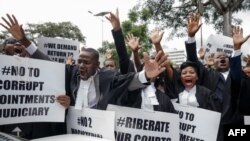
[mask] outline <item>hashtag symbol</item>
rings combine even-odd
[[[78,117],[77,120],[78,125],[81,125],[81,117]]]
[[[119,117],[121,118],[117,119],[117,126],[118,126],[122,127],[125,123],[125,118]]]
[[[6,75],[4,74],[8,75],[9,74],[11,69],[9,68],[11,67],[4,66],[4,68],[2,68],[2,75]]]

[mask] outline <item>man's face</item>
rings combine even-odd
[[[82,51],[79,56],[78,61],[77,59],[77,64],[79,67],[80,76],[82,80],[86,80],[90,77],[95,74],[97,69],[98,69],[99,65],[99,62],[97,58],[96,58],[90,53],[86,51]]]
[[[116,70],[116,66],[114,61],[110,60],[106,60],[104,64],[104,67],[109,70]]]
[[[4,49],[4,53],[7,55],[12,55],[10,56],[17,55],[21,57],[25,57],[27,54],[24,46],[22,45],[18,42],[17,42],[13,44],[11,42],[11,44],[9,43],[5,45]]]
[[[229,67],[229,60],[227,54],[223,52],[218,52],[220,53],[216,53],[214,60],[214,65],[217,71],[222,72],[228,71]]]

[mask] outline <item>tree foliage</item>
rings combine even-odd
[[[28,39],[37,44],[37,38],[44,36],[45,37],[52,37],[50,38],[58,37],[65,38],[73,40],[76,40],[80,42],[85,43],[85,38],[82,34],[78,26],[74,25],[70,22],[62,22],[58,23],[46,22],[47,23],[37,24],[33,24],[29,23],[25,26],[23,26],[24,28],[25,33]],[[9,31],[1,31],[0,36],[0,41],[1,45],[0,48],[2,48],[2,44],[5,39],[11,36],[8,32]]]
[[[148,21],[152,21],[165,28],[170,29],[171,32],[170,37],[176,36],[181,37],[185,35],[186,20],[190,13],[201,11],[206,23],[213,25],[217,32],[223,32],[224,35],[230,36],[231,30],[231,26],[235,24],[240,24],[241,20],[234,17],[232,14],[240,11],[249,10],[250,8],[250,0],[177,0],[179,1],[171,0],[141,0],[135,7],[131,13],[145,13],[149,19],[141,17],[140,19],[146,19],[148,23]]]
[[[36,43],[36,39],[43,36],[46,37],[53,37],[51,38],[58,37],[65,38],[73,40],[77,40],[80,42],[85,43],[85,38],[82,34],[79,28],[75,25],[74,25],[70,22],[62,22],[58,23],[46,22],[47,23],[38,24],[34,24],[28,23],[26,28],[25,31],[26,34],[29,39]]]

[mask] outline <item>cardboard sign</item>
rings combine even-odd
[[[218,132],[221,115],[221,113],[216,112],[199,108],[188,106],[181,105],[176,103],[173,103],[176,110],[178,111],[180,120],[180,127],[179,125],[180,133],[180,141],[196,140],[211,141],[216,141]]]
[[[148,140],[156,141],[160,140],[165,141],[175,141],[179,140],[179,122],[178,115],[176,114],[161,112],[153,112],[145,111],[141,109],[131,108],[112,105],[108,105],[108,106],[107,110],[114,111],[115,111],[116,115],[115,116],[115,130],[116,140],[119,141],[150,141]]]
[[[40,37],[39,39],[38,37],[38,46],[39,48],[43,53],[47,55],[53,60],[60,63],[65,63],[68,56],[73,55],[73,59],[76,61],[79,55],[79,53],[80,43],[76,41],[70,40],[61,39],[44,37]]]
[[[205,57],[208,57],[206,56],[210,53],[225,52],[229,57],[231,55],[234,49],[233,48],[233,42],[232,38],[226,36],[220,35],[215,35],[211,34],[208,38],[205,44],[206,53]]]
[[[67,119],[67,132],[71,134],[79,134],[98,138],[102,138],[111,140],[115,140],[114,135],[114,128],[115,112],[111,111],[106,111],[93,109],[85,108],[82,110],[74,109],[74,107],[70,107],[68,112]]]
[[[56,101],[56,96],[65,94],[65,65],[49,61],[45,61],[37,59],[24,58],[13,56],[0,55],[0,60],[2,60],[0,64],[1,71],[0,76],[0,125],[7,124],[15,123],[34,122],[64,122],[65,114],[65,108]]]

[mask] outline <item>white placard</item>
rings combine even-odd
[[[211,53],[224,52],[228,54],[226,55],[231,55],[233,51],[233,42],[232,38],[226,36],[220,35],[215,34],[217,35],[215,35],[211,34],[208,38],[205,44],[206,52],[206,56],[205,56],[206,58],[208,54]]]
[[[188,106],[181,105],[176,103],[173,103],[176,110],[178,111],[180,120],[180,140],[184,141],[189,140],[195,140],[212,141],[216,141],[218,132],[221,115],[221,113],[216,112],[199,108]]]
[[[33,141],[111,141],[113,140],[103,139],[93,137],[85,136],[73,134],[66,134],[64,135],[60,135],[47,137],[36,139],[30,140]]]
[[[7,124],[15,123],[36,122],[64,122],[65,116],[65,108],[59,104],[56,100],[56,96],[65,94],[65,66],[66,65],[49,61],[45,61],[37,59],[24,58],[13,56],[0,55],[0,61],[1,59],[0,68],[1,69],[0,76],[0,125]]]
[[[68,112],[67,119],[67,132],[71,134],[79,134],[87,136],[95,137],[100,138],[112,140],[114,141],[115,140],[114,135],[114,128],[115,112],[111,111],[98,110],[94,109],[85,108],[82,110],[74,109],[74,107],[70,107]]]
[[[73,59],[76,61],[79,55],[79,53],[80,43],[76,41],[63,39],[51,38],[45,37],[41,37],[39,38],[38,39],[38,46],[41,51],[45,54],[49,56],[52,60],[61,63],[65,63],[65,60],[68,56],[73,55]]]
[[[211,34],[208,38],[205,44],[206,53],[205,56],[206,58],[209,54],[219,52],[225,51],[229,57],[232,53],[234,49],[233,48],[233,39],[231,37],[220,35],[215,35]],[[250,47],[249,49],[250,44],[250,40],[248,39],[244,44],[243,43],[241,48],[242,56],[242,66],[245,66],[246,64],[247,63],[243,61],[243,57],[247,55],[250,55]]]
[[[141,109],[131,108],[112,105],[108,105],[108,106],[107,110],[114,111],[115,111],[116,115],[115,116],[115,126],[116,140],[119,141],[150,141],[148,140],[157,141],[175,141],[179,140],[179,119],[177,114],[161,112],[153,112],[145,111]]]

